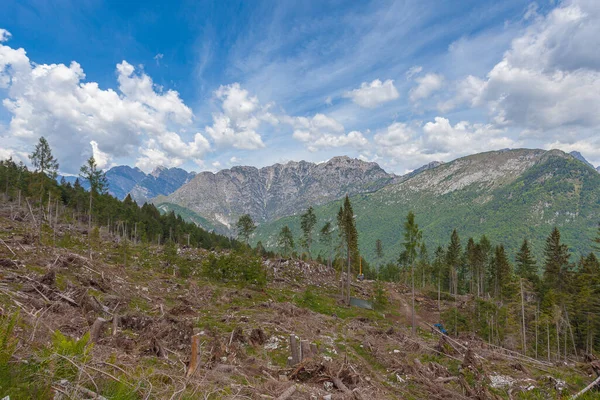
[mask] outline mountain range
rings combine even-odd
[[[565,153],[559,150],[506,149],[498,151],[476,154],[445,163],[433,162],[402,176],[387,173],[378,164],[342,156],[322,163],[292,162],[260,168],[239,166],[217,172],[189,173],[181,169],[158,167],[149,174],[127,166],[114,167],[107,171],[110,193],[121,199],[129,194],[139,205],[150,200],[163,212],[174,211],[186,219],[220,233],[235,235],[235,224],[241,215],[249,213],[258,226],[252,242],[260,241],[268,248],[275,249],[277,233],[285,225],[289,225],[296,238],[300,236],[299,215],[312,205],[317,213],[319,228],[327,221],[334,223],[342,198],[347,194],[351,197],[360,236],[359,245],[362,253],[369,259],[374,259],[374,243],[379,238],[388,250],[383,261],[396,259],[400,247],[403,219],[410,210],[414,211],[430,247],[446,243],[453,228],[457,228],[463,239],[484,234],[514,250],[525,236],[532,241],[537,255],[541,255],[544,239],[553,225],[559,226],[567,242],[578,255],[589,250],[589,238],[593,236],[600,217],[600,167],[595,168],[578,152]]]
[[[146,174],[137,167],[133,168],[129,166],[115,166],[106,171],[106,176],[108,184],[108,192],[115,197],[121,200],[125,198],[128,194],[140,205],[158,196],[170,194],[189,181],[195,176],[196,172],[188,172],[179,168],[168,168],[160,166],[154,169],[150,174]],[[60,181],[63,178],[72,184],[78,179],[78,176],[65,176],[59,175],[57,179]],[[87,190],[90,185],[79,177],[80,183]]]
[[[238,217],[248,212],[259,225],[253,237],[253,243],[261,241],[265,247],[275,249],[279,230],[287,224],[297,239],[300,235],[299,216],[309,206],[314,206],[320,228],[327,220],[333,224],[343,197],[348,194],[351,198],[356,217],[361,253],[373,261],[375,241],[380,238],[386,249],[384,261],[394,260],[400,251],[403,221],[408,211],[414,210],[429,247],[445,244],[454,228],[458,230],[465,244],[468,237],[478,237],[485,234],[495,243],[503,243],[511,250],[516,249],[524,238],[529,238],[538,257],[542,254],[544,240],[554,225],[560,227],[566,241],[577,255],[590,250],[590,241],[600,220],[600,174],[578,154],[568,154],[558,150],[506,149],[467,156],[447,163],[433,162],[402,177],[387,173],[376,164],[345,157],[336,157],[324,163],[292,162],[258,169],[253,167],[236,167],[216,173],[202,172],[170,195],[156,197],[153,201],[162,211],[174,211],[187,219],[222,233],[235,234],[234,227]],[[316,252],[321,250],[316,243]]]

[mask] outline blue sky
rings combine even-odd
[[[40,135],[48,139],[65,173],[74,173],[92,153],[104,168],[125,163],[149,171],[159,165],[180,166],[189,170],[215,170],[240,164],[260,166],[300,159],[318,162],[342,154],[377,162],[391,172],[404,173],[433,160],[447,161],[472,153],[509,147],[559,148],[567,151],[578,150],[596,165],[600,164],[600,117],[597,112],[600,100],[600,2],[592,0],[544,1],[378,1],[374,2],[322,1],[186,1],[169,3],[160,1],[3,1],[0,10],[0,156],[25,160]]]

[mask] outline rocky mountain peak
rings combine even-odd
[[[308,207],[322,204],[338,199],[347,193],[351,195],[378,190],[395,178],[394,174],[389,174],[376,164],[344,156],[334,158],[324,163],[317,164],[305,161],[291,162],[259,168],[244,166],[238,166],[215,173],[202,172],[188,183],[166,198],[160,198],[160,202],[172,203],[189,209],[216,224],[223,226],[230,226],[236,222],[240,215],[249,213],[257,223],[267,221],[302,211]]]

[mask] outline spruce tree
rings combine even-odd
[[[422,239],[422,233],[415,221],[415,215],[411,210],[407,216],[404,225],[404,240],[402,244],[404,248],[404,252],[411,269],[412,304],[412,331],[413,337],[416,333],[415,300],[415,293],[414,274],[415,262]]]
[[[519,251],[516,256],[516,272],[518,276],[526,279],[532,283],[537,284],[539,280],[537,268],[536,261],[532,254],[530,249],[528,240],[524,239],[521,247]]]
[[[350,301],[350,286],[351,268],[352,262],[356,263],[359,259],[358,248],[358,234],[356,228],[353,210],[348,195],[346,195],[343,205],[339,210],[337,219],[340,238],[343,247],[346,251],[347,263],[347,284],[346,301],[348,305]]]
[[[544,285],[546,290],[553,290],[557,293],[562,292],[564,281],[566,277],[565,274],[568,268],[570,255],[569,254],[567,245],[561,243],[561,238],[559,230],[555,227],[548,238],[547,237],[544,253],[545,258],[544,271]]]
[[[383,252],[383,248],[382,243],[380,239],[377,239],[375,245],[375,254],[379,265],[381,258],[383,258],[384,253]]]
[[[328,267],[331,267],[332,249],[332,233],[333,233],[331,224],[328,220],[321,229],[319,233],[319,240],[325,247],[328,253]]]
[[[600,254],[600,222],[598,226],[597,234],[596,238],[593,239],[593,249]]]
[[[39,141],[34,150],[29,156],[30,159],[37,172],[44,174],[53,179],[57,179],[56,178],[59,166],[58,161],[53,157],[51,149],[49,144],[46,139],[42,136]]]
[[[291,231],[286,224],[280,231],[278,237],[278,246],[281,250],[284,257],[288,257],[294,248],[294,244],[293,235]]]
[[[301,229],[303,233],[303,236],[301,242],[302,245],[308,254],[309,259],[311,259],[311,248],[313,239],[312,238],[312,233],[317,221],[317,219],[312,206],[307,209],[307,211],[301,215],[300,220]]]
[[[89,210],[88,229],[91,229],[93,195],[97,194],[103,194],[106,192],[108,185],[106,175],[102,170],[98,168],[93,155],[87,161],[80,169],[80,177],[88,181],[90,187],[89,190]]]
[[[237,231],[239,237],[243,239],[246,244],[249,244],[249,238],[252,233],[257,228],[253,220],[249,214],[243,214],[238,220],[236,224]]]
[[[460,268],[461,264],[462,256],[462,250],[459,237],[455,228],[452,233],[450,243],[447,250],[446,255],[446,262],[449,269],[449,285],[450,293],[455,295],[458,294],[458,272]]]

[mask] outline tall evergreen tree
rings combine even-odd
[[[526,279],[530,281],[531,283],[536,284],[538,283],[539,279],[537,268],[536,261],[532,254],[530,249],[528,240],[524,239],[521,247],[519,251],[516,256],[516,272],[518,276]]]
[[[456,229],[454,229],[451,236],[450,243],[446,252],[446,261],[448,268],[449,287],[450,293],[454,294],[458,294],[458,272],[461,266],[462,256],[462,250],[459,237]]]
[[[92,155],[80,169],[80,177],[88,181],[90,187],[89,192],[89,211],[88,228],[91,229],[92,211],[92,204],[94,195],[99,194],[104,194],[108,187],[106,175],[101,169],[99,169],[93,156]]]
[[[327,251],[328,255],[328,264],[327,262],[328,267],[331,267],[332,251],[332,236],[333,232],[331,222],[327,221],[321,229],[319,233],[319,240],[325,247]]]
[[[600,223],[599,223],[597,232],[597,236],[593,239],[593,249],[600,254]]]
[[[249,242],[249,238],[256,228],[256,226],[253,220],[249,214],[243,214],[238,220],[236,224],[237,231],[239,237],[243,239],[246,244],[250,243]]]
[[[383,258],[384,253],[383,252],[383,247],[382,243],[380,239],[377,239],[375,245],[375,254],[379,265],[381,258]]]
[[[415,287],[414,276],[415,262],[422,239],[422,233],[415,221],[415,215],[411,210],[407,216],[404,225],[404,241],[402,243],[407,260],[411,268],[412,305],[412,331],[413,337],[416,333],[415,299]]]
[[[561,243],[561,236],[559,230],[555,227],[547,239],[544,254],[545,258],[544,271],[544,285],[546,290],[553,290],[557,293],[562,292],[564,282],[569,265],[569,259],[570,257],[567,245]]]
[[[34,150],[29,156],[33,166],[34,166],[36,171],[46,175],[55,180],[57,175],[59,164],[52,154],[50,146],[46,139],[42,136],[39,141]]]
[[[346,195],[344,202],[338,213],[338,226],[341,243],[346,252],[347,262],[347,284],[346,301],[348,305],[350,301],[350,293],[351,265],[359,261],[358,248],[358,234],[356,228],[353,210],[348,195]]]
[[[305,213],[301,215],[300,220],[301,229],[303,233],[302,241],[302,245],[308,254],[310,260],[311,258],[311,248],[313,239],[312,238],[312,234],[315,224],[316,226],[317,219],[312,206],[310,206]]]
[[[512,267],[509,262],[503,245],[499,245],[495,247],[492,263],[492,278],[493,280],[490,284],[493,292],[493,296],[502,300],[505,290],[510,282],[512,277]]]
[[[278,235],[278,246],[281,250],[284,257],[288,257],[294,249],[294,242],[293,235],[291,231],[287,225],[283,226]]]

